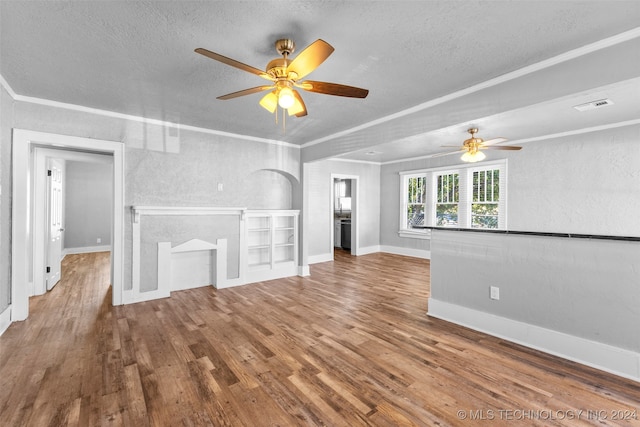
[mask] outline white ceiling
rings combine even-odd
[[[514,142],[640,119],[640,1],[628,1],[162,1],[1,1],[0,6],[0,74],[16,94],[258,138],[282,141],[307,147],[308,160],[337,154],[343,158],[385,162],[447,151],[441,145],[460,144],[469,125],[479,126],[481,138],[505,137]],[[367,99],[353,99],[302,92],[309,114],[303,118],[288,118],[285,132],[259,104],[260,93],[222,102],[217,96],[263,84],[261,78],[193,53],[199,46],[262,69],[278,55],[272,44],[283,36],[294,39],[299,51],[319,37],[331,44],[336,51],[307,78],[362,87],[371,90]],[[615,104],[596,111],[578,113],[570,106],[608,96]]]

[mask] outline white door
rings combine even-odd
[[[49,159],[48,166],[48,232],[47,263],[46,276],[47,290],[51,290],[56,285],[60,279],[61,273],[62,238],[62,218],[63,188],[63,169],[62,164],[59,160]]]

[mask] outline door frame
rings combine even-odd
[[[100,154],[110,154],[113,158],[112,182],[113,182],[111,264],[112,305],[121,305],[124,277],[123,261],[124,247],[124,144],[119,142],[17,129],[13,129],[12,178],[12,229],[11,322],[25,320],[29,312],[29,294],[30,282],[34,279],[35,257],[35,248],[42,245],[36,244],[34,231],[32,227],[35,210],[33,195],[35,190],[34,177],[35,168],[33,152],[36,147],[53,148]]]
[[[335,179],[347,179],[352,180],[351,187],[352,194],[351,197],[351,248],[350,253],[353,255],[359,255],[359,231],[358,220],[359,213],[358,209],[359,191],[359,175],[354,175],[331,173],[331,188],[330,192],[331,198],[330,205],[331,231],[330,233],[331,259],[334,259],[335,254],[334,247],[334,220],[335,198]]]

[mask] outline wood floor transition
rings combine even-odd
[[[109,253],[70,255],[63,260],[63,280],[48,294],[30,299],[30,319],[12,324],[0,339],[0,426],[365,426],[640,425],[640,384],[436,319],[426,316],[429,287],[429,261],[385,253],[354,257],[337,250],[336,261],[312,265],[310,278],[296,277],[219,290],[208,287],[174,292],[170,298],[118,307],[110,306]]]

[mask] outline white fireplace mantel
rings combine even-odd
[[[175,216],[182,215],[240,215],[242,220],[244,220],[244,216],[247,210],[245,207],[181,207],[159,206],[130,206],[133,213],[133,223],[139,223],[141,215],[145,215],[166,216],[171,215]]]

